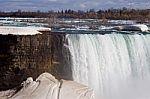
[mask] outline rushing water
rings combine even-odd
[[[96,96],[97,99],[150,99],[150,93],[149,95],[150,89],[150,35],[145,35],[133,34],[135,35],[127,34],[107,34],[103,35],[99,34],[69,34],[67,37],[69,44],[69,49],[71,53],[72,60],[72,64],[73,78],[74,80],[87,85],[94,89]]]

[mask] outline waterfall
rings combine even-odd
[[[150,88],[150,35],[128,34],[107,34],[103,35],[99,34],[69,34],[67,37],[69,49],[71,54],[72,61],[72,65],[73,79],[78,82],[85,84],[94,89],[96,97],[96,99],[150,99],[150,94],[149,96]]]

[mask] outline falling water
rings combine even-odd
[[[87,85],[94,89],[96,96],[97,99],[150,99],[150,93],[149,95],[150,89],[150,35],[143,35],[133,34],[135,35],[127,34],[107,34],[103,35],[99,34],[71,34],[67,37],[69,44],[69,49],[71,53],[72,60],[72,64],[73,78],[76,81]]]

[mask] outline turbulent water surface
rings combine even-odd
[[[150,99],[150,93],[149,95],[150,89],[150,36],[149,34],[145,35],[133,34],[107,34],[103,35],[99,34],[69,34],[67,37],[69,43],[69,47],[71,54],[72,59],[72,63],[73,79],[76,81],[80,82],[89,86],[95,90],[96,95],[97,99]]]

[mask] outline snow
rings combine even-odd
[[[9,99],[94,99],[94,95],[93,90],[88,88],[88,87],[81,84],[77,83],[73,81],[69,81],[63,80],[58,81],[55,77],[48,73],[43,73],[35,80],[37,81],[33,81],[32,77],[29,77],[26,81],[22,83],[23,87],[21,90],[16,93],[12,90],[4,91],[0,92],[0,99],[8,99],[9,96]]]
[[[42,34],[41,30],[42,31],[51,31],[51,28],[39,27],[22,27],[8,26],[0,26],[0,34],[5,35],[11,34],[14,35],[31,35]]]
[[[144,31],[148,31],[149,29],[146,25],[142,24],[136,24],[134,25],[130,25],[133,27],[139,28],[140,30],[144,32]]]
[[[108,20],[109,23],[114,24],[135,24],[137,22],[133,20]]]
[[[140,24],[135,24],[131,25],[119,26],[117,26],[112,29],[120,30],[122,30],[125,31],[123,30],[128,31],[139,31],[146,32],[150,29],[146,26],[148,25]]]

